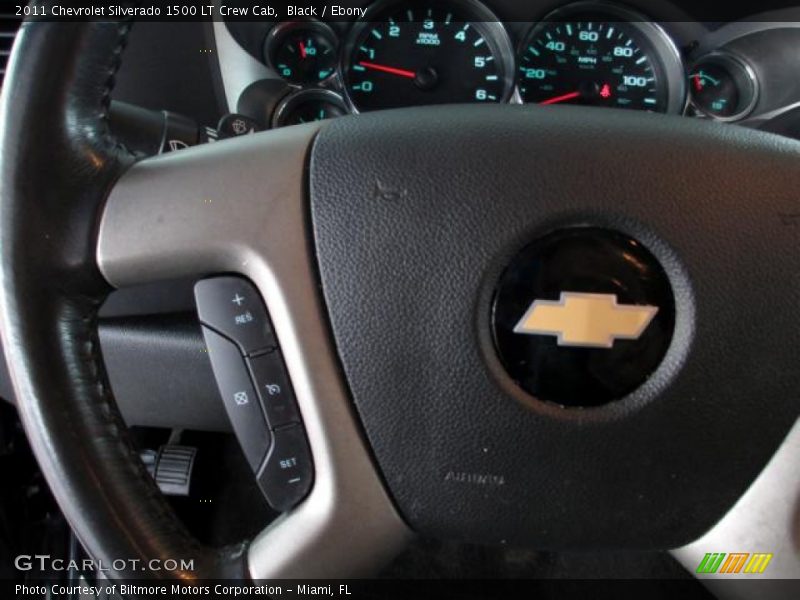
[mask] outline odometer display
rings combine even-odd
[[[471,21],[461,7],[438,4],[432,7],[415,5],[395,4],[356,27],[348,47],[344,69],[344,84],[350,100],[356,110],[363,111],[420,105],[479,102],[504,102],[510,94],[511,78],[507,49],[510,45],[499,23],[488,21]]]

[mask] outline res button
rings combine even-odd
[[[237,277],[217,277],[200,281],[195,286],[194,290],[199,320],[205,325],[217,331],[234,341],[244,354],[275,347],[276,343],[270,322],[262,300],[256,288],[245,279]]]

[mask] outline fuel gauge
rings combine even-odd
[[[689,75],[692,104],[696,109],[715,120],[726,121],[734,121],[746,117],[755,107],[758,97],[758,82],[754,72],[749,65],[737,57],[728,53],[716,52],[701,58],[693,65]]]

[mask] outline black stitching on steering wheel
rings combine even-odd
[[[101,101],[101,111],[100,118],[104,131],[102,137],[114,147],[118,148],[130,156],[135,156],[120,139],[112,136],[110,128],[110,115],[111,95],[116,83],[116,76],[122,63],[122,56],[126,48],[129,34],[133,26],[133,18],[128,18],[118,23],[118,43],[114,49]]]

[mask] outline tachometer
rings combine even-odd
[[[665,112],[678,112],[683,108],[685,97],[682,64],[677,50],[672,42],[660,28],[645,18],[615,5],[595,2],[580,2],[561,9],[533,27],[520,47],[518,82],[520,94],[524,102],[544,104],[566,103]]]
[[[348,41],[342,70],[346,93],[355,110],[362,111],[418,105],[477,102],[504,102],[510,96],[513,84],[513,52],[505,30],[493,15],[481,5],[471,2],[437,2],[430,5],[394,2],[378,5],[365,16],[365,20],[355,26]]]

